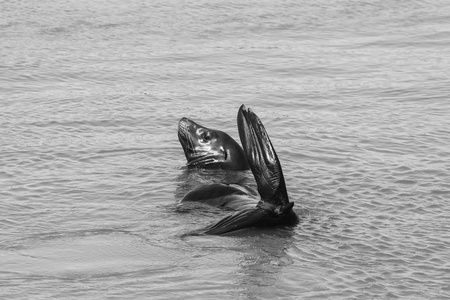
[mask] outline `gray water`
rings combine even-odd
[[[446,1],[194,1],[10,1],[0,0],[0,287],[1,299],[100,299],[113,298],[140,299],[450,299],[450,3]],[[243,102],[261,117],[281,161],[290,197],[301,220],[296,228],[254,229],[227,236],[184,236],[189,232],[211,224],[226,215],[228,211],[176,205],[185,193],[198,184],[242,180],[254,183],[251,172],[188,171],[177,137],[177,122],[184,115],[205,126],[225,131],[237,139],[236,112]]]

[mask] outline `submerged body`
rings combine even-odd
[[[206,204],[211,206],[235,210],[241,210],[255,207],[259,200],[246,188],[242,186],[231,184],[225,184],[215,183],[198,187],[186,194],[180,202],[197,202]]]

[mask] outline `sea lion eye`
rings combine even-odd
[[[212,140],[211,139],[211,137],[209,133],[203,133],[202,135],[202,139],[206,141]]]

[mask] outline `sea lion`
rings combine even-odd
[[[259,201],[247,193],[241,188],[223,184],[216,184],[206,185],[196,189],[187,194],[181,201],[197,201],[215,206],[231,208],[240,210],[235,213],[224,218],[217,223],[195,232],[197,234],[222,234],[250,227],[259,227],[285,225],[294,225],[298,223],[298,216],[293,210],[294,203],[289,201],[280,162],[267,133],[259,117],[251,110],[242,105],[239,109],[237,119],[240,138],[249,165],[255,178],[260,197]]]
[[[179,122],[178,127],[178,137],[186,157],[188,167],[213,168],[217,168],[231,170],[248,170],[249,168],[243,149],[234,139],[224,132],[207,128],[202,126],[187,118],[183,117]]]

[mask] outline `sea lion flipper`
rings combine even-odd
[[[204,232],[204,234],[218,235],[237,230],[255,226],[255,225],[260,223],[267,215],[267,211],[264,210],[257,207],[240,211],[235,213],[224,218],[215,224],[207,228]]]
[[[263,201],[278,205],[284,206],[288,204],[289,200],[281,167],[279,160],[267,133],[259,117],[251,110],[242,105],[238,112],[237,120],[239,133],[242,145],[251,169],[254,175],[258,187],[258,191]]]

